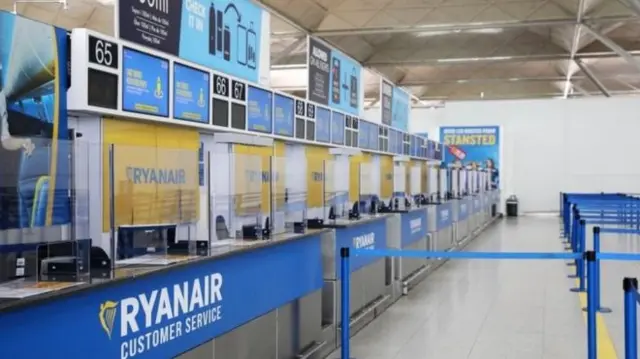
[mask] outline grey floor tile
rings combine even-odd
[[[577,294],[569,292],[575,281],[566,277],[574,268],[557,261],[450,261],[432,274],[408,295],[402,298],[366,328],[352,338],[352,357],[359,359],[530,359],[569,359],[585,357],[585,328]],[[514,221],[504,220],[486,231],[465,249],[469,251],[563,251],[558,235],[559,220],[554,218],[520,217]],[[340,357],[335,353],[330,358]]]

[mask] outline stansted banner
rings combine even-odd
[[[445,152],[444,161],[447,165],[454,164],[468,168],[482,168],[491,170],[491,184],[492,188],[499,188],[500,152],[500,130],[499,126],[458,126],[456,127],[440,127],[440,139],[447,147]]]

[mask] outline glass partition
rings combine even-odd
[[[360,163],[359,168],[359,209],[361,214],[367,214],[374,215],[378,213],[378,202],[379,200],[376,187],[379,187],[379,183],[376,177],[379,178],[379,174],[377,173],[377,168],[371,163]]]
[[[348,176],[349,170],[349,164],[348,159],[346,161],[334,160],[325,160],[323,164],[323,177],[324,181],[323,190],[323,195],[325,206],[325,221],[329,221],[348,218],[349,208],[348,204],[349,200],[349,180]]]
[[[38,137],[13,137],[3,140],[0,152],[0,300],[19,300],[27,297],[81,284],[87,281],[90,266],[88,253],[91,247],[91,239],[89,233],[89,218],[92,212],[88,200],[90,173],[88,169],[91,153],[99,155],[100,148],[86,143]]]
[[[273,161],[275,170],[274,193],[276,218],[281,218],[282,223],[276,230],[275,234],[299,232],[303,232],[306,228],[307,214],[307,170],[306,161],[294,161],[288,162],[286,157],[273,157]]]
[[[207,255],[208,241],[205,237],[198,243],[196,225],[200,217],[199,153],[197,149],[182,149],[119,145],[108,145],[108,158],[107,183],[109,187],[105,192],[108,196],[108,211],[111,252],[110,258],[116,258],[113,264],[115,268],[131,266],[163,266],[195,258],[198,254]]]

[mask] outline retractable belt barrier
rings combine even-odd
[[[380,257],[424,258],[447,259],[486,260],[570,260],[585,264],[578,267],[576,275],[582,280],[580,286],[572,291],[587,291],[587,305],[584,309],[587,313],[587,346],[588,359],[597,359],[596,320],[596,312],[606,310],[600,306],[599,260],[619,260],[640,261],[640,254],[618,253],[599,253],[599,244],[594,246],[595,250],[581,252],[573,251],[568,253],[564,252],[466,252],[444,251],[428,251],[388,249],[384,250],[376,249],[353,249],[346,247],[341,248],[340,252],[341,258],[341,273],[342,277],[341,286],[341,359],[353,359],[350,355],[350,259],[353,256]],[[579,241],[584,249],[584,220],[579,226],[581,228],[578,243]],[[595,243],[599,243],[599,230],[594,229]],[[586,266],[586,275],[583,273]]]

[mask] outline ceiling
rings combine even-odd
[[[632,56],[640,54],[640,0],[261,0],[264,5],[289,21],[274,21],[272,25],[272,56],[278,59],[276,66],[304,63],[304,46],[294,49],[287,47],[306,31],[329,42],[361,62],[367,67],[411,91],[415,97],[424,100],[457,100],[607,96],[636,93],[640,90],[640,59]],[[374,103],[379,95],[377,80],[367,81],[366,97]]]
[[[301,70],[306,66],[306,34],[321,38],[362,63],[372,71],[365,76],[365,95],[371,106],[379,96],[379,74],[409,90],[418,100],[456,100],[604,96],[640,93],[640,0],[260,0],[262,4],[276,16],[272,17],[271,61],[274,68],[289,68]],[[113,0],[67,0],[66,9],[55,1],[48,3],[17,2],[16,9],[21,15],[65,28],[87,27],[107,34],[113,34]],[[0,8],[11,11],[14,7],[14,0],[0,0]],[[297,94],[303,91],[303,87],[286,90]]]

